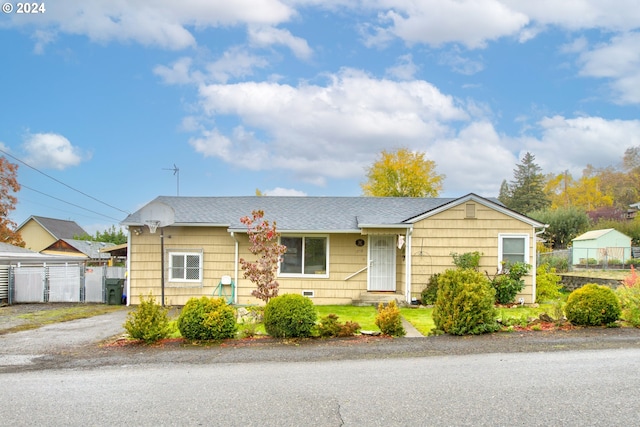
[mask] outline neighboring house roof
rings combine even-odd
[[[110,259],[110,254],[101,252],[102,249],[114,246],[116,244],[110,243],[70,239],[60,239],[60,240],[51,245],[43,251],[59,249],[60,247],[59,242],[63,241],[67,245],[91,259]]]
[[[23,248],[5,243],[0,243],[0,261],[4,263],[13,261],[18,262],[63,262],[75,260],[73,257],[69,257],[56,255],[46,255]]]
[[[236,197],[178,197],[160,196],[146,206],[160,203],[169,207],[173,212],[173,225],[206,226],[224,226],[233,231],[246,231],[246,227],[240,221],[240,217],[249,216],[253,210],[264,210],[266,220],[275,221],[280,231],[353,232],[365,227],[410,227],[414,223],[428,216],[470,200],[483,204],[537,227],[544,226],[540,223],[505,207],[496,199],[488,199],[472,194],[459,198],[331,197],[278,197],[258,196]],[[145,207],[126,217],[122,224],[130,226],[145,225]]]
[[[625,235],[612,228],[607,229],[595,230],[586,232],[579,236],[573,239],[573,241],[596,240],[603,236],[612,232],[614,232],[622,235],[627,237],[629,237]]]
[[[38,216],[31,216],[17,228],[19,230],[32,219],[39,224],[39,225],[56,239],[70,238],[71,239],[78,236],[87,235],[89,234],[74,221],[57,219]]]
[[[123,244],[108,246],[100,249],[100,252],[108,254],[113,257],[126,257],[128,252],[128,242]]]

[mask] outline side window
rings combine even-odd
[[[529,263],[529,234],[499,234],[499,266],[501,266],[503,262],[507,262],[511,263],[520,262]]]
[[[169,281],[184,282],[202,282],[202,253],[196,253],[173,252],[169,254]]]

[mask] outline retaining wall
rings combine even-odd
[[[620,280],[595,278],[591,277],[571,276],[559,274],[561,278],[561,285],[569,291],[572,291],[581,287],[588,283],[594,283],[607,286],[613,289],[615,289],[623,283]]]

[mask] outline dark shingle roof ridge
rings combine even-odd
[[[56,238],[71,238],[75,235],[89,234],[74,221],[33,215],[31,217],[40,224],[51,234]]]

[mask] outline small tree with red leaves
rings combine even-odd
[[[278,239],[279,235],[276,228],[276,222],[271,223],[264,219],[264,211],[258,210],[252,212],[252,217],[246,216],[241,218],[240,221],[247,226],[250,245],[249,250],[252,254],[259,258],[255,261],[248,261],[243,258],[239,259],[240,265],[244,273],[244,278],[250,280],[256,285],[256,289],[251,292],[253,296],[268,303],[270,299],[277,296],[279,285],[276,279],[277,268],[282,255],[286,252],[286,246],[279,244]]]

